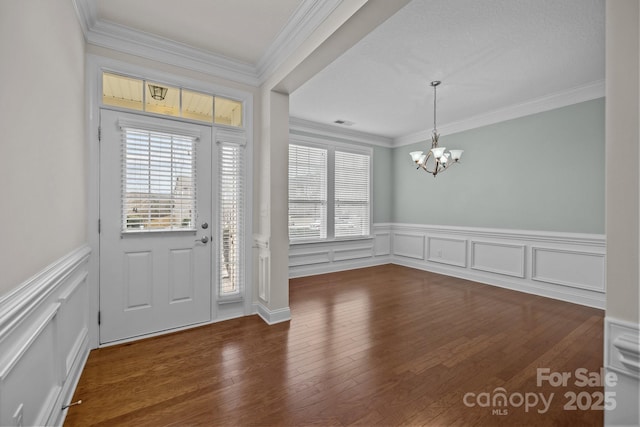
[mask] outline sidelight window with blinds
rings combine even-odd
[[[191,230],[195,229],[196,198],[195,137],[129,128],[122,128],[122,231],[126,233],[133,232]]]
[[[370,182],[371,170],[371,151],[366,149],[354,150],[344,148],[340,145],[307,145],[297,142],[289,144],[289,239],[291,243],[310,241],[318,241],[330,239],[355,238],[369,236],[370,232],[371,190]]]
[[[240,143],[228,142],[234,139],[222,137],[218,139],[219,179],[219,249],[219,296],[221,300],[234,300],[242,295],[244,263],[244,196],[245,192],[244,171],[244,139],[239,139]]]

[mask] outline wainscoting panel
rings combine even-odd
[[[605,305],[604,258],[605,252],[605,239],[603,235],[462,227],[388,223],[380,223],[373,226],[373,238],[345,241],[322,242],[290,245],[289,260],[289,277],[299,277],[390,263],[397,264],[483,283],[603,309]]]
[[[379,232],[374,234],[374,256],[378,257],[381,256],[389,256],[391,253],[391,232]]]
[[[84,246],[62,258],[11,292],[0,299],[0,425],[61,425],[67,412],[62,408],[71,398],[89,352],[88,335],[88,263],[90,252],[89,246]]]
[[[526,247],[523,245],[516,245],[500,243],[477,241],[471,241],[471,268],[477,270],[522,278],[525,278],[525,259]]]
[[[598,253],[539,247],[532,247],[532,280],[604,292],[605,288],[605,258],[604,253]]]
[[[404,224],[393,223],[388,225],[392,236],[392,248],[390,262],[397,264],[515,290],[599,308],[605,307],[604,267],[605,239],[603,235],[463,227]],[[422,258],[421,243],[426,240],[427,258]]]
[[[289,248],[289,277],[292,278],[340,271],[389,263],[392,243],[392,238],[389,224],[374,224],[372,237],[350,240],[342,240],[302,243],[291,244]],[[416,240],[421,247],[413,249],[424,252],[423,237]]]
[[[429,236],[427,239],[427,243],[428,253],[427,260],[433,262],[451,265],[465,268],[467,265],[467,239],[437,237]]]
[[[372,258],[373,254],[373,248],[371,244],[365,245],[367,246],[341,248],[333,250],[333,261],[343,261],[361,259],[368,259]]]
[[[425,257],[425,235],[405,233],[398,232],[393,232],[393,255],[395,256],[416,259],[423,260]]]
[[[322,250],[320,251],[303,251],[294,253],[290,253],[289,258],[289,266],[292,267],[302,266],[314,264],[327,264],[331,262],[331,250]]]

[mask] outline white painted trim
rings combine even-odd
[[[217,134],[218,130],[228,135],[242,134],[246,137],[245,150],[245,166],[245,231],[245,256],[244,287],[243,310],[245,315],[252,313],[253,287],[253,247],[253,190],[253,169],[254,143],[253,139],[254,113],[254,95],[250,92],[152,69],[109,58],[88,54],[86,62],[86,91],[88,111],[87,141],[88,147],[88,228],[87,233],[90,246],[95,248],[89,271],[89,319],[95,319],[99,310],[99,245],[100,241],[97,226],[100,213],[99,204],[99,172],[100,168],[99,155],[99,143],[97,135],[101,105],[100,91],[101,83],[101,72],[108,71],[153,80],[192,90],[219,95],[243,102],[244,118],[243,116],[244,129],[229,128],[223,125],[199,123],[199,125],[210,126]],[[100,348],[98,322],[89,322],[89,344],[91,348]],[[212,304],[213,311],[217,304]],[[215,319],[211,324],[222,319]],[[81,3],[87,0],[76,0]]]
[[[605,352],[604,359],[606,367],[621,374],[640,380],[640,324],[624,321],[607,316],[605,319]]]
[[[506,121],[543,112],[603,97],[605,96],[605,84],[604,79],[578,87],[531,100],[518,104],[502,108],[456,122],[441,125],[438,129],[441,136],[460,132]],[[430,141],[432,130],[430,129],[398,137],[393,140],[392,147],[399,147],[421,142]]]
[[[289,307],[283,308],[276,310],[271,310],[267,308],[267,307],[260,303],[254,303],[254,312],[260,316],[268,325],[273,325],[279,323],[285,322],[291,320],[291,313]]]
[[[91,258],[91,251],[88,245],[84,245],[56,261],[0,299],[0,425],[11,424],[13,416],[21,405],[29,409],[23,420],[24,424],[47,425],[62,425],[66,412],[59,409],[71,399],[89,352],[88,328],[86,315],[89,262]],[[62,326],[62,319],[75,325],[73,331]],[[46,373],[41,376],[31,373]]]
[[[467,267],[467,239],[454,238],[438,236],[427,236],[427,261],[445,264],[465,268]],[[464,247],[463,252],[463,262],[458,262],[442,257],[434,256],[431,252],[431,242],[437,240],[444,241],[448,241],[458,243],[462,243]]]
[[[394,223],[387,224],[395,231],[409,232],[414,233],[420,232],[425,233],[436,233],[441,234],[471,236],[475,238],[491,238],[504,239],[525,240],[535,242],[541,242],[565,244],[575,244],[592,246],[604,249],[606,244],[604,235],[596,234],[556,232],[529,230],[488,228],[421,224]]]
[[[531,246],[531,254],[532,258],[531,265],[531,276],[532,280],[566,286],[592,290],[600,292],[605,292],[606,273],[605,272],[605,254],[591,251],[581,251],[535,246]],[[553,252],[563,254],[571,254],[575,255],[600,258],[602,263],[602,273],[600,277],[601,286],[595,287],[590,286],[580,283],[557,279],[550,277],[545,277],[538,274],[538,252]]]
[[[290,127],[290,132],[294,135],[309,134],[306,136],[314,138],[313,140],[317,142],[322,142],[327,139],[339,142],[351,143],[387,147],[391,147],[393,143],[393,139],[386,137],[367,133],[349,129],[341,128],[337,126],[320,123],[294,117],[290,117],[289,123]]]
[[[526,250],[526,246],[521,244],[512,244],[500,243],[478,240],[471,240],[471,261],[470,268],[477,270],[523,278],[525,277]],[[511,271],[501,269],[497,269],[487,266],[478,265],[476,262],[476,245],[484,245],[491,246],[506,247],[520,250],[521,254],[520,263],[517,270]]]
[[[177,42],[110,22],[98,20],[96,3],[91,0],[72,0],[87,43],[125,53],[149,59],[256,87],[265,82],[271,75],[325,20],[344,0],[303,0],[256,64],[247,63],[212,52],[199,49]]]
[[[615,383],[605,383],[605,392],[614,397],[616,404],[616,408],[605,412],[605,426],[640,426],[640,409],[638,405],[640,398],[640,324],[626,321],[606,316],[604,324],[605,333],[604,346],[604,363],[607,373],[615,378]]]
[[[272,74],[319,26],[344,0],[302,0],[297,8],[277,36],[258,61],[256,65],[256,71],[258,78],[260,84],[264,83]]]
[[[595,287],[582,283],[572,283],[568,286],[558,280],[544,281],[535,280],[532,265],[533,256],[526,256],[542,243],[559,253],[576,253],[595,257],[594,262],[604,256],[606,244],[604,235],[499,229],[392,223],[376,223],[373,227],[374,238],[371,244],[371,256],[353,259],[338,260],[332,255],[336,251],[349,251],[349,242],[329,242],[290,246],[290,260],[289,277],[293,278],[348,270],[391,263],[461,278],[514,290],[603,309],[605,305],[604,277],[600,278],[603,287]],[[509,258],[501,270],[476,264],[474,254],[475,244],[484,244],[512,248],[520,255]],[[429,245],[424,243],[433,240],[444,239],[464,244],[464,262],[448,262],[425,255]],[[462,247],[448,255],[443,253],[444,257],[455,255],[452,259],[459,261],[463,256]],[[330,262],[315,262],[313,256],[319,253],[329,258]],[[378,246],[391,248],[389,254],[378,254],[374,251]],[[398,240],[398,236],[408,240],[405,246]],[[556,263],[559,272],[566,272]]]
[[[392,242],[393,254],[402,257],[424,260],[425,256],[425,236],[421,234],[403,233],[392,233]],[[405,251],[401,250],[397,248],[398,245],[394,238],[398,236],[401,236],[409,238],[413,238],[418,240],[421,248],[421,252],[415,254]]]
[[[60,307],[60,303],[56,303],[48,308],[44,314],[34,321],[30,329],[26,335],[26,340],[11,354],[10,354],[8,359],[4,359],[3,362],[2,367],[0,367],[0,387],[8,375],[14,368],[17,364],[24,356],[46,327],[48,327]]]
[[[226,57],[222,55],[194,48],[190,46],[109,22],[97,21],[85,34],[88,43],[93,45],[175,66],[240,83],[250,85],[255,87],[259,85],[255,67],[250,64]]]
[[[0,298],[0,343],[4,340],[18,325],[31,315],[36,308],[67,278],[73,273],[78,266],[89,258],[91,250],[88,246],[82,246],[59,260],[51,264],[38,274],[29,279],[12,291]]]

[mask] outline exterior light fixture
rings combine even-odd
[[[149,84],[148,87],[152,98],[156,100],[164,100],[166,96],[168,89],[168,88],[160,86],[154,85]]]

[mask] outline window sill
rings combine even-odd
[[[341,238],[321,239],[315,239],[301,240],[289,242],[289,246],[305,245],[327,244],[331,244],[345,242],[370,241],[374,239],[374,235],[367,235],[369,236],[345,237]]]

